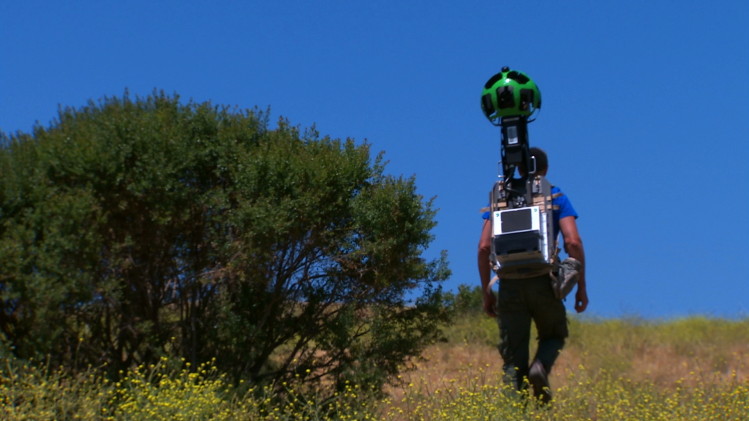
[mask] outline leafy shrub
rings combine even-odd
[[[0,330],[15,355],[22,358],[47,358],[72,370],[106,365],[111,372],[158,362],[161,356],[184,358],[194,365],[214,358],[220,371],[256,384],[314,383],[333,392],[351,381],[379,386],[408,358],[439,337],[438,325],[447,319],[439,284],[449,275],[445,255],[430,261],[421,256],[432,240],[435,211],[416,191],[415,180],[386,175],[380,156],[370,157],[369,145],[320,136],[314,129],[302,131],[282,119],[271,129],[265,111],[238,111],[206,104],[183,103],[162,93],[143,98],[109,98],[78,109],[64,108],[49,128],[36,127],[31,134],[0,135]],[[408,294],[417,296],[413,303],[405,302]]]

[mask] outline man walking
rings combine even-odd
[[[478,251],[478,266],[483,292],[483,307],[486,314],[498,320],[500,335],[499,351],[504,363],[503,368],[507,380],[513,383],[518,390],[524,389],[526,377],[532,387],[534,395],[543,402],[550,402],[551,394],[549,388],[548,375],[568,336],[566,313],[562,299],[557,298],[552,287],[550,274],[522,279],[499,279],[499,294],[496,299],[490,282],[492,264],[490,260],[492,235],[492,223],[489,211],[485,215]],[[554,228],[553,237],[555,242],[561,230],[567,255],[580,262],[579,275],[575,297],[575,310],[579,313],[585,311],[588,305],[585,274],[585,259],[583,246],[576,224],[577,214],[569,200],[558,187],[552,187],[553,224]],[[548,159],[544,151],[534,147],[529,150],[536,163],[536,174],[545,176],[548,170]],[[529,365],[530,329],[532,320],[536,326],[538,334],[538,351]]]

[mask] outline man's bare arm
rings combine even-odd
[[[478,267],[482,286],[483,304],[484,312],[489,316],[496,317],[496,313],[494,309],[495,305],[495,297],[490,285],[491,271],[491,265],[489,259],[491,251],[491,221],[485,220],[482,229],[478,250]]]
[[[587,294],[587,288],[585,272],[585,255],[582,241],[577,228],[575,216],[569,216],[564,218],[560,219],[560,227],[564,240],[564,245],[566,253],[571,257],[581,262],[581,266],[576,295],[575,308],[578,313],[585,311],[589,302]]]

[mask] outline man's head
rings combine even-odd
[[[548,170],[548,158],[546,154],[542,149],[536,147],[532,147],[528,150],[530,155],[535,161],[535,175],[545,176]],[[525,166],[522,162],[518,169],[521,175],[526,174]]]
[[[542,149],[535,147],[531,147],[529,150],[530,155],[535,158],[536,174],[545,176],[548,170],[548,158],[546,153]]]

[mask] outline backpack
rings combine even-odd
[[[536,176],[529,183],[525,206],[513,207],[516,203],[511,203],[508,199],[503,181],[496,182],[490,194],[490,216],[492,223],[491,263],[494,271],[499,279],[521,279],[549,275],[555,296],[559,299],[563,299],[568,295],[578,282],[581,263],[570,256],[563,261],[559,262],[559,249],[555,246],[558,239],[554,238],[553,217],[554,208],[552,201],[559,193],[552,195],[551,191],[552,185],[542,176]],[[518,192],[517,185],[508,187]]]
[[[553,236],[553,211],[551,185],[545,177],[538,175],[524,183],[510,180],[507,186],[504,180],[497,181],[490,193],[490,216],[492,223],[491,262],[495,273],[502,279],[520,279],[534,277],[550,273],[554,269],[557,252],[556,240]],[[512,191],[512,198],[508,192]]]

